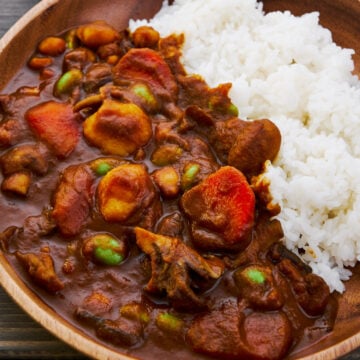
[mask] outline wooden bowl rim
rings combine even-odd
[[[37,295],[33,293],[21,279],[9,263],[4,254],[0,252],[0,284],[14,301],[37,322],[55,336],[79,351],[92,358],[101,359],[133,360],[134,358],[113,350],[100,343],[88,336],[65,319],[60,316],[49,306],[42,301]],[[30,24],[45,11],[51,7],[56,5],[62,0],[42,0],[25,13],[4,35],[0,40],[0,58],[4,49],[13,41],[14,37]],[[360,333],[357,333],[337,343],[314,354],[300,358],[306,360],[325,360],[334,359],[345,355],[360,346]]]

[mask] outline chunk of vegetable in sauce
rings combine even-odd
[[[39,52],[45,55],[53,56],[57,56],[61,54],[65,51],[66,45],[66,43],[64,39],[60,37],[50,36],[42,40],[38,46],[38,48]]]
[[[118,265],[126,258],[127,252],[124,242],[117,239],[113,236],[109,234],[95,234],[84,241],[82,248],[82,252],[85,257],[94,262],[100,264],[113,266]]]
[[[141,147],[147,144],[152,135],[151,120],[137,105],[129,103],[123,103],[112,100],[105,100],[101,107],[97,112],[86,119],[83,125],[85,137],[93,144],[101,149],[104,153],[116,155],[125,156],[132,154]]]
[[[154,188],[150,178],[144,166],[135,164],[125,164],[117,167],[107,173],[101,180],[98,187],[98,204],[100,212],[106,221],[126,222],[134,215],[138,212],[144,211],[151,203],[154,197]]]
[[[73,152],[79,140],[80,134],[77,122],[77,114],[74,113],[71,105],[54,101],[47,101],[49,102],[42,103],[33,107],[26,112],[25,117],[30,127],[39,138],[41,140],[60,158],[66,158]]]
[[[181,204],[184,211],[190,220],[193,239],[197,246],[204,249],[220,250],[236,248],[243,248],[248,244],[251,231],[254,223],[255,213],[255,196],[244,175],[239,171],[232,167],[227,166],[222,168],[207,178],[201,183],[184,193],[181,199]]]
[[[93,48],[99,47],[99,46],[111,43],[118,39],[119,39],[119,34],[114,28],[103,21],[97,21],[92,23],[81,26],[77,29],[76,34],[82,43],[86,46]]]

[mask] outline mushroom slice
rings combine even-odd
[[[224,270],[223,263],[214,259],[208,260],[204,258],[194,250],[186,245],[179,239],[161,235],[136,227],[135,232],[138,246],[151,258],[152,275],[150,280],[146,286],[146,291],[157,293],[165,292],[175,309],[191,309],[204,307],[205,303],[191,288],[191,283],[190,270],[196,273],[201,277],[207,279],[218,279],[222,274]]]

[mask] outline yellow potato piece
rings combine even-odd
[[[98,206],[101,213],[106,221],[115,222],[125,222],[138,210],[147,206],[148,199],[152,196],[153,188],[151,180],[144,166],[136,164],[123,164],[109,171],[101,180],[98,187]]]
[[[153,177],[154,181],[158,187],[162,195],[166,197],[174,197],[178,195],[180,190],[180,182],[179,175],[173,167],[164,167],[154,172]]]
[[[124,103],[114,100],[106,99],[97,112],[87,118],[83,124],[84,134],[87,140],[95,146],[101,149],[103,153],[122,156],[128,156],[146,144],[150,139],[152,135],[152,131],[151,120],[143,111],[140,107],[132,103]]]
[[[5,178],[2,183],[1,187],[2,191],[16,193],[16,194],[25,196],[28,192],[31,182],[31,177],[30,173],[26,172],[17,172]]]
[[[119,33],[112,27],[103,21],[94,21],[94,22],[81,26],[77,29],[76,34],[83,44],[87,45],[86,46],[95,48],[104,45],[111,43],[119,39],[120,37]]]

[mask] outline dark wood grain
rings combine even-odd
[[[88,359],[59,340],[42,327],[20,309],[5,292],[0,286],[0,359],[82,359]],[[39,2],[38,0],[0,0],[0,37],[28,10]],[[341,360],[360,360],[360,348],[341,358]]]
[[[88,359],[56,338],[21,310],[11,299],[1,287],[0,289],[0,359],[76,359],[83,360]]]

